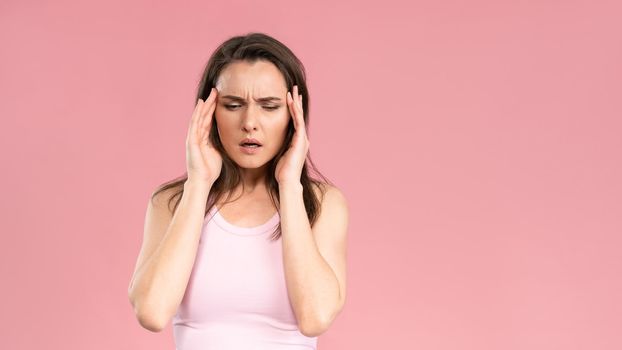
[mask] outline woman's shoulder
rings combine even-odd
[[[335,185],[324,182],[317,182],[316,186],[312,186],[317,196],[320,200],[323,206],[329,205],[336,202],[336,205],[347,205],[347,200],[342,190],[341,190]],[[330,201],[332,203],[326,203]]]
[[[183,191],[183,183],[179,184],[174,184],[165,186],[161,185],[155,188],[152,192],[150,197],[151,203],[154,206],[162,209],[166,208],[168,212],[171,216],[174,214],[175,198],[181,195]]]

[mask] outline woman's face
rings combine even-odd
[[[284,141],[290,116],[286,100],[287,89],[284,77],[274,64],[264,60],[260,60],[253,63],[245,61],[234,62],[225,67],[219,76],[216,86],[218,93],[215,114],[219,136],[225,150],[230,158],[243,168],[257,168],[263,166],[275,156],[281,147]],[[239,145],[246,137],[256,139],[262,145],[249,154]]]

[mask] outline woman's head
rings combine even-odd
[[[222,70],[216,82],[216,88],[218,92],[217,104],[214,117],[219,139],[226,154],[234,163],[243,168],[261,168],[278,154],[284,143],[289,122],[291,118],[286,101],[287,87],[283,75],[272,62],[263,59],[252,62],[244,60],[231,63]],[[252,154],[244,150],[240,145],[245,138],[252,138],[257,140],[261,146],[254,149]]]
[[[219,91],[210,140],[223,155],[223,173],[234,171],[239,174],[239,168],[264,168],[269,178],[279,159],[290,145],[295,131],[286,100],[286,94],[297,84],[299,93],[303,98],[303,108],[305,123],[307,125],[309,100],[304,66],[291,50],[279,41],[263,33],[251,33],[244,36],[235,36],[221,44],[211,56],[206,66],[198,90],[197,98],[206,99],[212,86]],[[255,138],[264,145],[251,155],[243,152],[238,144],[246,137]],[[258,99],[274,96],[280,100],[267,101]]]
[[[250,33],[243,36],[234,36],[218,46],[206,64],[193,105],[200,99],[206,100],[212,88],[218,89],[217,104],[208,141],[220,151],[223,161],[220,175],[212,185],[206,206],[205,215],[224,195],[228,200],[240,183],[244,186],[240,169],[255,169],[265,173],[265,183],[275,207],[279,209],[279,187],[274,174],[277,163],[290,146],[295,130],[286,100],[287,91],[292,91],[294,85],[298,85],[298,93],[302,96],[304,119],[307,131],[309,122],[309,97],[304,66],[292,51],[279,41],[263,33]],[[332,184],[314,165],[309,151],[302,169],[300,181],[303,188],[303,199],[309,222],[313,226],[319,214],[321,200],[319,194],[325,191],[323,184]],[[152,198],[158,193],[174,187],[176,192],[169,198],[169,204],[177,197],[172,212],[176,210],[181,199],[187,174],[160,186],[153,194]],[[244,155],[238,144],[247,137],[256,139],[264,145],[253,155]],[[272,238],[277,240],[280,236],[280,223]],[[267,97],[276,97],[281,100],[259,100]],[[311,177],[310,169],[322,180]],[[321,191],[314,191],[313,186]]]

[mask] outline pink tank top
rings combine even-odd
[[[288,297],[283,267],[281,239],[271,242],[270,237],[280,220],[278,212],[264,224],[250,228],[236,226],[226,221],[214,206],[208,213],[203,224],[196,258],[182,302],[172,320],[176,350],[265,350],[308,350],[317,348],[317,337],[307,337],[300,332]]]

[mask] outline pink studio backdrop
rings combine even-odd
[[[10,1],[0,4],[0,64],[2,179],[6,189],[2,223],[0,347],[9,349],[174,349],[171,325],[160,334],[141,329],[132,312],[126,292],[140,245],[148,195],[157,185],[184,172],[184,138],[200,73],[212,49],[231,36],[254,31],[267,32],[291,47],[307,67],[311,97],[310,152],[321,171],[340,187],[349,200],[348,299],[344,311],[319,341],[319,349],[622,349],[622,279],[622,181],[622,43],[619,1],[420,1],[346,2],[238,1],[228,2]]]

